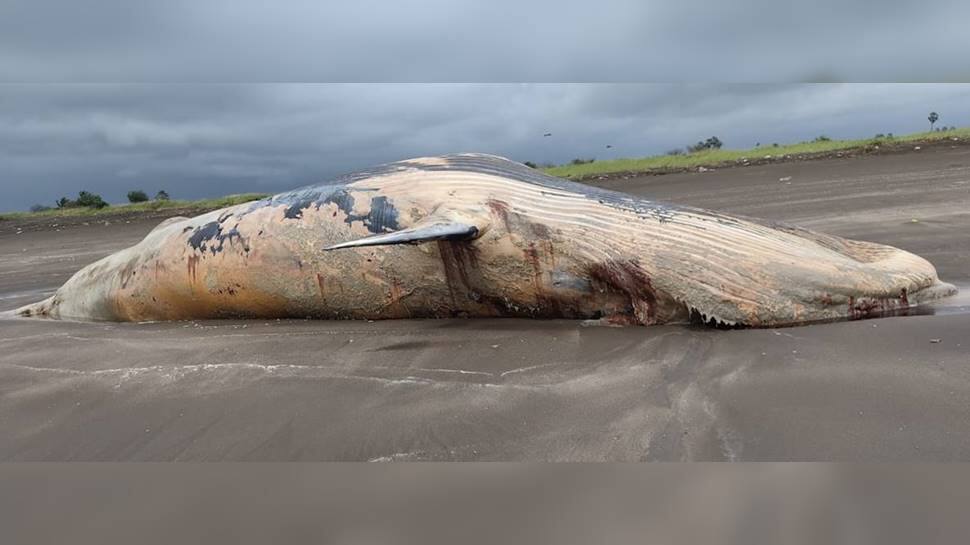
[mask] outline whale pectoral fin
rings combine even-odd
[[[326,247],[325,251],[357,247],[403,244],[417,244],[427,242],[443,240],[469,240],[479,237],[480,229],[474,225],[466,223],[439,220],[420,224],[415,226],[390,233],[375,235]]]

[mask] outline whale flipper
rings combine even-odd
[[[440,219],[422,222],[413,227],[389,233],[375,235],[326,247],[325,251],[356,247],[403,244],[417,244],[427,242],[443,240],[469,240],[479,237],[480,231],[478,227],[471,224]]]

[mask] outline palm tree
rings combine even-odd
[[[933,127],[935,123],[939,118],[939,115],[935,112],[931,112],[928,117],[931,127],[931,132],[933,131]]]

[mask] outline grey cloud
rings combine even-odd
[[[311,0],[268,2],[253,0],[148,0],[64,2],[45,0],[8,0],[0,5],[0,81],[256,82],[283,81],[517,81],[786,82],[823,79],[874,81],[967,81],[970,75],[964,52],[969,44],[964,22],[970,19],[970,4],[962,0],[882,0],[794,2],[771,0],[704,1],[606,0],[595,2],[564,0],[517,1],[429,0],[322,2]]]
[[[715,85],[701,84],[301,84],[149,85],[25,84],[0,87],[0,210],[21,209],[85,189],[103,194],[109,201],[120,202],[129,189],[166,190],[180,199],[249,191],[277,192],[379,163],[417,156],[466,151],[497,153],[522,161],[563,163],[575,157],[629,157],[660,153],[716,134],[730,147],[748,147],[756,143],[802,141],[823,134],[838,138],[867,137],[879,132],[902,133],[925,129],[928,110],[940,111],[942,124],[970,126],[970,84]]]

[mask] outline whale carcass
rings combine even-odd
[[[162,223],[137,244],[81,269],[50,298],[19,310],[20,315],[87,320],[139,321],[247,317],[272,318],[376,319],[450,317],[516,317],[594,319],[641,325],[693,321],[723,325],[765,327],[877,315],[910,307],[954,293],[954,287],[940,281],[933,266],[921,257],[893,247],[832,236],[781,223],[656,202],[561,179],[503,158],[480,154],[460,154],[395,162],[286,193],[189,218],[173,218]]]

